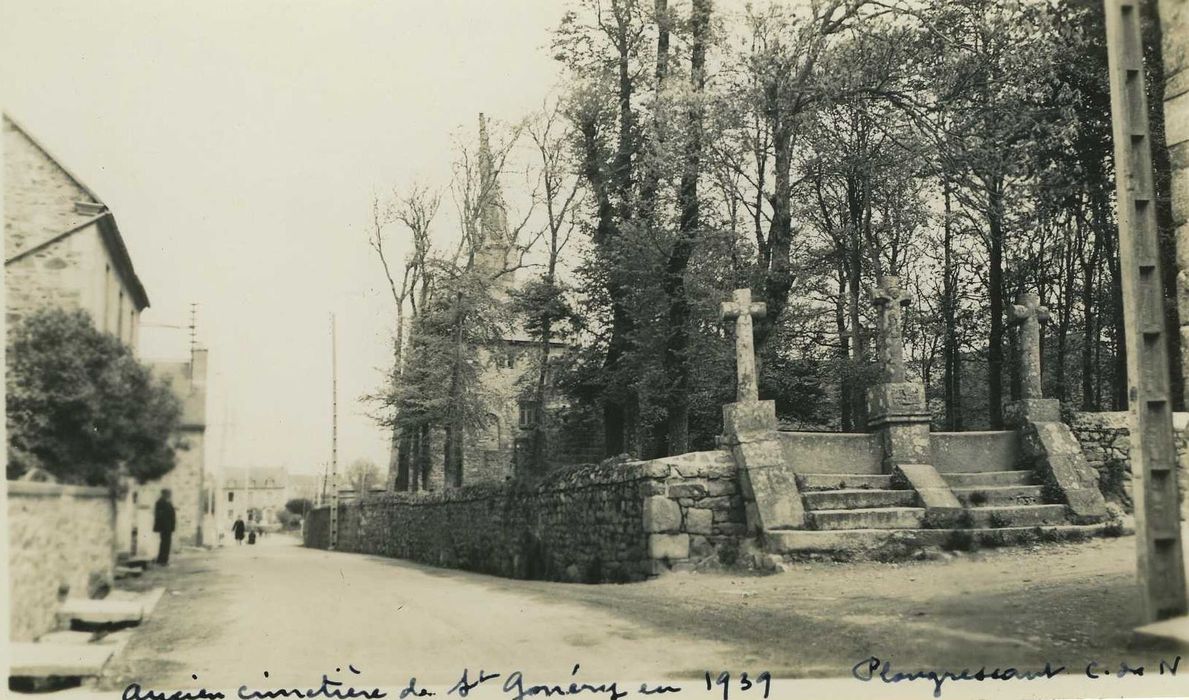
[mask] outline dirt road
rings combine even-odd
[[[770,671],[779,677],[840,677],[869,655],[892,660],[900,667],[1042,666],[1046,661],[1078,668],[1095,659],[1105,664],[1153,661],[1125,648],[1138,617],[1134,581],[1134,538],[987,551],[946,560],[895,564],[818,562],[773,576],[726,573],[675,574],[640,584],[592,586],[508,580],[369,556],[306,550],[282,539],[188,556],[164,576],[169,592],[103,682],[108,689],[120,689],[133,680],[155,688],[196,686],[223,687],[247,682],[316,684],[323,674],[352,666],[361,672],[355,682],[403,686],[412,675],[424,683],[453,684],[463,668],[524,672],[528,677],[565,677],[577,662],[588,679],[700,677],[705,671]]]

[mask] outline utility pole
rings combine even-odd
[[[330,517],[328,549],[333,550],[337,548],[338,528],[338,517],[339,495],[337,485],[337,350],[335,317],[332,312],[330,319],[331,323],[332,370],[332,422],[330,494]]]
[[[1143,620],[1148,623],[1187,614],[1187,597],[1179,517],[1178,481],[1171,406],[1168,347],[1153,186],[1154,176],[1148,120],[1140,9],[1138,0],[1105,0],[1105,10],[1117,192],[1117,211],[1131,423],[1131,452],[1137,537],[1137,570]]]

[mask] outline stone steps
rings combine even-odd
[[[923,508],[890,507],[892,508],[873,508],[846,510],[823,510],[809,511],[808,516],[810,521],[817,530],[895,529],[920,528],[925,511]]]
[[[1002,505],[1030,505],[1043,503],[1043,487],[1039,485],[1028,485],[1026,486],[973,486],[953,488],[953,493],[964,506],[971,507]]]
[[[865,509],[899,507],[911,507],[917,505],[915,492],[908,490],[867,489],[844,489],[813,491],[804,494],[804,501],[807,509],[813,511]]]
[[[10,677],[40,678],[63,677],[88,678],[99,676],[104,666],[116,650],[110,645],[55,643],[13,643],[9,645]]]
[[[1059,504],[1043,504],[1035,505],[975,507],[965,510],[971,515],[973,527],[988,528],[1026,527],[1030,526],[1063,524],[1067,522],[1067,507]]]
[[[1050,540],[1084,538],[1100,535],[1106,526],[1102,524],[1089,525],[1055,525],[1024,527],[955,529],[933,529],[913,528],[898,530],[872,528],[849,530],[771,530],[764,534],[766,550],[773,553],[790,554],[813,553],[845,553],[858,555],[886,553],[888,546],[898,544],[917,547],[942,546],[957,532],[966,533],[976,542],[985,546],[1006,546],[1037,541],[1038,536]]]
[[[60,621],[71,628],[131,624],[138,624],[144,616],[144,605],[140,600],[82,599],[67,599],[58,610],[57,614]]]
[[[797,475],[798,485],[801,490],[808,491],[869,489],[886,490],[891,488],[891,475],[877,474],[819,474],[810,473]]]
[[[951,488],[1005,486],[1022,486],[1033,485],[1035,480],[1035,473],[1029,470],[1013,470],[1007,471],[965,472],[960,473],[952,472],[940,474]]]

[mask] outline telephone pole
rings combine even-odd
[[[333,312],[330,317],[331,326],[332,366],[332,423],[330,477],[330,516],[328,549],[333,550],[337,548],[339,494],[337,486],[337,347],[335,317]]]
[[[1172,420],[1167,332],[1162,293],[1153,168],[1146,96],[1140,6],[1136,0],[1105,0],[1105,11],[1117,192],[1117,217],[1128,378],[1132,468],[1134,487],[1138,575],[1143,621],[1147,623],[1185,615],[1188,609],[1181,537],[1175,443]]]

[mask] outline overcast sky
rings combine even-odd
[[[104,199],[114,212],[152,306],[143,316],[141,355],[147,358],[185,358],[189,303],[199,303],[198,339],[211,350],[207,466],[283,466],[302,473],[320,471],[330,452],[330,313],[336,313],[339,339],[340,465],[362,456],[387,466],[388,438],[368,417],[360,396],[379,387],[390,356],[391,304],[382,272],[366,241],[370,197],[418,177],[442,185],[448,177],[451,140],[459,128],[475,129],[478,111],[511,121],[539,106],[558,78],[546,47],[564,8],[560,0],[387,0],[116,2],[0,0],[0,83],[4,108]]]

